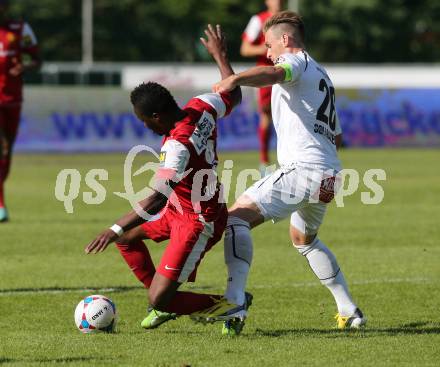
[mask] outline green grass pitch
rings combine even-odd
[[[248,287],[255,297],[248,321],[241,337],[231,340],[220,335],[221,324],[204,326],[193,324],[187,317],[170,322],[155,330],[147,332],[138,327],[147,306],[146,295],[113,246],[101,255],[85,255],[82,248],[99,232],[128,210],[128,203],[111,193],[123,190],[122,171],[124,155],[18,155],[15,159],[12,175],[7,185],[11,222],[0,226],[0,366],[33,366],[63,364],[75,366],[322,366],[438,366],[440,359],[440,214],[440,150],[346,150],[341,153],[344,167],[357,169],[362,175],[368,168],[384,168],[388,179],[383,183],[385,198],[381,205],[362,205],[359,192],[368,190],[362,183],[357,193],[346,199],[344,209],[331,204],[319,236],[336,254],[356,300],[370,320],[365,331],[341,332],[334,330],[335,307],[330,294],[315,278],[304,259],[291,246],[288,236],[288,220],[277,224],[267,223],[254,231],[255,252]],[[84,177],[90,168],[106,168],[109,172],[109,181],[102,183],[107,191],[106,201],[100,205],[86,205],[81,202],[82,193],[90,190],[82,183],[80,198],[74,202],[74,214],[65,213],[62,203],[55,199],[54,191],[56,175],[63,168],[77,168]],[[120,317],[118,334],[81,335],[73,323],[73,312],[76,305],[84,296],[97,292],[93,289],[114,288],[114,291],[100,291],[115,301]],[[184,287],[198,291],[223,292],[226,274],[221,242],[206,257],[199,270],[198,283]],[[222,153],[221,159],[234,159],[234,172],[256,166],[256,153]],[[149,247],[156,262],[165,246],[151,243]],[[142,182],[139,177],[135,186],[140,190]]]

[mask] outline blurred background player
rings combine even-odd
[[[218,161],[216,149],[216,120],[230,113],[231,109],[241,102],[241,91],[239,87],[227,94],[208,93],[192,98],[182,110],[167,89],[156,83],[151,82],[137,86],[131,93],[131,100],[135,113],[145,126],[157,134],[164,136],[160,157],[160,167],[156,174],[154,193],[139,203],[141,209],[150,215],[160,214],[160,218],[149,222],[136,210],[131,211],[94,239],[86,248],[87,253],[104,251],[110,243],[115,242],[121,254],[138,279],[149,289],[148,295],[149,301],[148,314],[141,324],[146,329],[154,328],[178,315],[187,315],[213,307],[222,314],[229,309],[236,309],[236,305],[227,304],[222,296],[176,291],[183,282],[195,280],[196,270],[205,253],[221,239],[227,222],[227,209],[221,198],[221,188],[215,172]],[[232,75],[233,71],[227,58],[225,40],[219,25],[215,30],[209,25],[206,31],[207,39],[200,39],[218,64],[222,79]],[[145,238],[156,242],[169,241],[159,265],[155,268],[148,250],[144,243]],[[214,188],[211,197],[201,198],[210,187]],[[212,172],[211,178],[206,179],[206,171]]]
[[[6,222],[8,219],[8,213],[6,209],[4,184],[8,176],[10,168],[13,146],[17,135],[22,103],[22,76],[25,71],[39,68],[41,64],[36,38],[30,26],[26,22],[13,20],[8,17],[9,0],[0,0],[0,222]],[[23,54],[30,56],[30,62],[23,63]]]
[[[265,0],[267,9],[251,17],[249,22],[242,35],[242,41],[240,51],[242,56],[256,58],[258,66],[274,65],[266,56],[267,50],[265,44],[263,30],[266,20],[283,9],[284,0]],[[258,93],[258,110],[260,118],[259,122],[258,133],[260,148],[260,173],[265,176],[266,168],[269,163],[269,147],[271,135],[272,116],[271,115],[271,86],[259,88]]]

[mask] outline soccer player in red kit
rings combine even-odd
[[[263,30],[266,20],[282,10],[283,0],[265,0],[267,10],[252,16],[242,35],[242,42],[240,50],[241,55],[245,57],[256,57],[257,61],[257,66],[262,66],[273,65],[270,59],[266,58],[267,49],[265,45]],[[269,162],[269,146],[271,134],[271,126],[272,122],[271,111],[271,86],[259,88],[258,93],[258,105],[260,118],[258,132],[260,148],[260,172],[264,175]]]
[[[39,68],[41,64],[36,39],[32,30],[28,24],[22,21],[16,21],[8,18],[7,13],[9,5],[9,1],[5,0],[0,0],[0,222],[4,222],[8,221],[8,213],[6,209],[4,194],[4,184],[8,176],[10,168],[12,151],[18,129],[19,124],[22,100],[22,74],[29,70]],[[29,55],[31,61],[25,64],[22,61],[23,54]]]
[[[121,254],[138,279],[148,288],[149,305],[148,314],[141,324],[146,329],[153,328],[179,315],[197,315],[198,311],[215,308],[220,315],[248,305],[231,305],[220,295],[204,294],[176,291],[183,282],[195,280],[197,267],[206,252],[221,239],[227,220],[227,208],[221,197],[221,188],[215,172],[218,161],[216,149],[216,120],[230,113],[231,109],[242,101],[240,88],[224,94],[208,93],[192,98],[181,110],[167,89],[156,83],[150,82],[138,86],[131,92],[131,100],[135,113],[147,128],[164,137],[160,155],[160,165],[155,177],[156,181],[153,194],[139,203],[140,208],[151,216],[159,212],[160,218],[152,221],[145,221],[144,216],[136,210],[127,214],[102,233],[85,248],[87,253],[103,251],[113,240]],[[232,75],[233,71],[227,58],[225,40],[219,25],[215,29],[209,25],[206,31],[207,39],[200,39],[219,66],[222,79]],[[144,242],[145,238],[158,242],[170,239],[159,264],[156,269]]]

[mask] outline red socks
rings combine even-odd
[[[0,208],[1,208],[5,207],[4,194],[4,186],[3,179],[2,181],[0,177]]]
[[[115,244],[128,265],[138,279],[143,283],[146,288],[149,288],[153,279],[155,272],[155,267],[147,247],[145,245],[141,239],[128,245],[117,243]],[[188,315],[194,312],[205,309],[214,305],[223,296],[207,294],[200,294],[189,292],[184,292],[178,291],[164,311],[181,315]]]
[[[128,245],[116,243],[118,249],[128,265],[138,279],[143,283],[146,288],[149,288],[155,273],[155,267],[148,250],[142,240],[137,241]]]
[[[260,125],[258,128],[258,134],[260,145],[260,159],[261,163],[266,164],[270,163],[269,162],[269,145],[271,134],[271,127],[269,126],[266,128],[262,128]]]
[[[8,159],[0,159],[0,208],[4,207],[5,206],[4,193],[4,183],[7,177],[9,172],[10,160]]]

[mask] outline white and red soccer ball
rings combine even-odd
[[[77,328],[83,333],[110,332],[114,332],[117,321],[117,316],[115,304],[107,297],[100,295],[92,295],[83,299],[76,307],[74,317]]]

